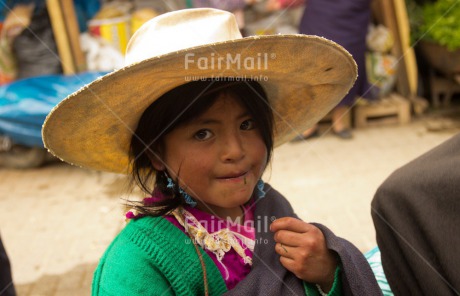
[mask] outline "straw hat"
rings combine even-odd
[[[357,76],[356,64],[350,54],[336,43],[320,37],[303,35],[271,35],[242,38],[233,14],[215,9],[188,9],[163,14],[145,23],[132,37],[127,47],[125,67],[100,78],[66,98],[50,112],[43,126],[42,134],[44,143],[51,153],[69,163],[93,169],[126,174],[130,172],[129,155],[130,141],[144,110],[163,94],[180,85],[187,83],[191,79],[232,77],[258,80],[265,89],[274,112],[275,124],[275,147],[289,140],[317,122],[333,108],[346,94],[352,86]]]

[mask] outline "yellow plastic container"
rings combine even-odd
[[[124,56],[128,42],[131,36],[131,18],[129,15],[120,17],[108,19],[100,19],[90,20],[88,23],[88,28],[91,35],[100,37],[106,40],[110,44],[117,48]]]
[[[131,26],[131,31],[133,35],[144,23],[153,18],[159,15],[160,14],[153,9],[149,8],[143,8],[138,10],[137,10],[132,13]]]

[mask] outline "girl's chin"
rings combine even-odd
[[[232,202],[213,203],[213,204],[208,203],[206,204],[210,207],[214,207],[222,209],[231,209],[238,208],[243,205],[247,203],[251,198],[252,194],[248,196],[240,197],[233,199],[232,198]],[[208,207],[202,203],[199,206],[200,210],[202,208],[206,209]]]

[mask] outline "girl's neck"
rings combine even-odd
[[[224,220],[230,221],[236,223],[243,224],[244,222],[244,210],[243,206],[239,206],[231,208],[226,208],[218,207],[211,205],[198,204],[197,207],[200,210],[206,212],[210,214],[218,217]]]

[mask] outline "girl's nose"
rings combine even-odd
[[[243,144],[243,142],[241,138],[238,134],[233,134],[227,136],[225,141],[222,141],[222,160],[225,162],[231,162],[239,160],[243,158],[245,154]]]

